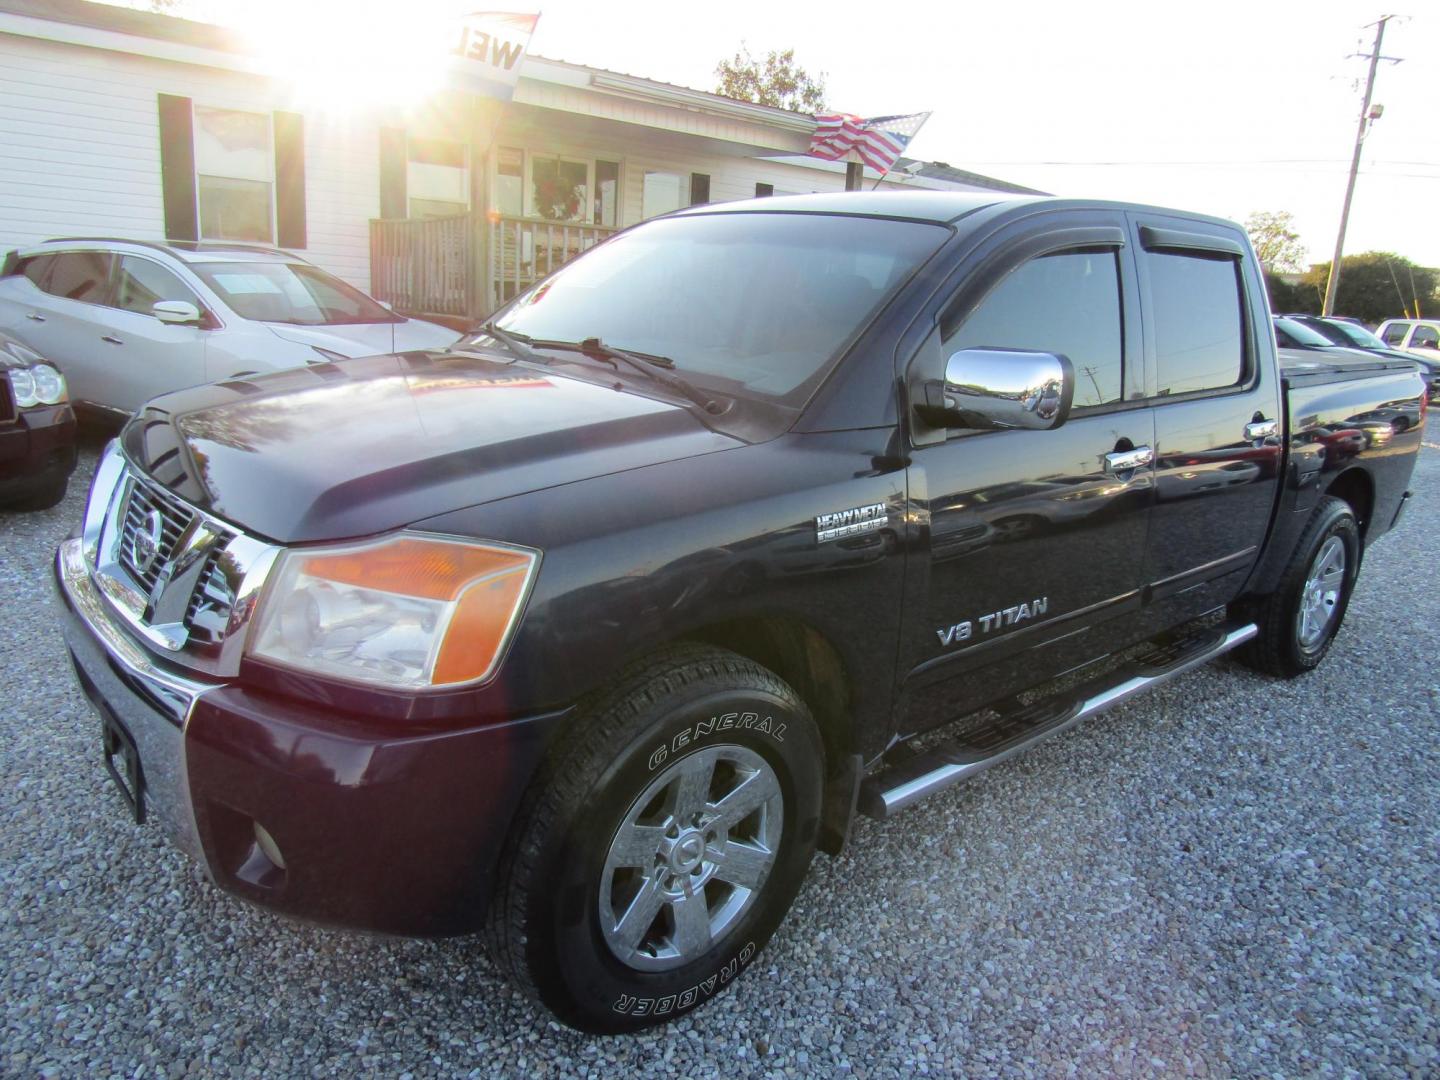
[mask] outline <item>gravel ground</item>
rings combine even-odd
[[[428,942],[385,939],[298,926],[226,897],[150,829],[130,825],[98,762],[97,726],[68,674],[48,598],[51,551],[81,512],[83,481],[55,512],[0,516],[0,663],[8,712],[0,764],[0,1074],[19,1076],[613,1075],[862,1076],[964,1075],[1435,1076],[1440,1073],[1440,675],[1440,594],[1430,588],[1440,520],[1440,445],[1422,451],[1409,520],[1371,552],[1337,647],[1321,672],[1291,683],[1267,680],[1222,660],[882,825],[862,820],[847,856],[818,859],[794,912],[753,969],[731,991],[675,1026],[638,1037],[600,1040],[562,1029],[506,985],[474,939]]]

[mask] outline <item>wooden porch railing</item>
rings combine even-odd
[[[371,290],[374,296],[403,312],[471,316],[474,297],[472,239],[474,231],[470,214],[420,220],[386,219],[370,221],[370,262]]]
[[[450,316],[478,321],[543,277],[618,230],[610,227],[507,217],[478,220],[469,214],[423,220],[379,219],[370,221],[371,293],[405,313]],[[477,253],[475,244],[483,243],[486,249]]]
[[[498,307],[566,262],[618,231],[614,228],[594,225],[544,221],[503,216],[491,221],[489,262],[490,294],[494,307]]]

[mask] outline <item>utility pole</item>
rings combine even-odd
[[[1332,314],[1340,280],[1345,238],[1364,140],[1370,123],[1380,115],[1380,107],[1376,107],[1372,114],[1371,102],[1378,65],[1381,59],[1399,62],[1399,58],[1381,57],[1381,45],[1386,25],[1393,15],[1385,15],[1376,24],[1377,31],[1371,55],[1368,74],[1342,211],[1334,255],[1331,264],[1321,312],[1326,317]]]

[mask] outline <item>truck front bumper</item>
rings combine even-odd
[[[479,928],[490,895],[494,869],[516,807],[544,751],[549,735],[569,710],[465,729],[422,732],[247,689],[243,684],[200,680],[152,656],[119,624],[89,576],[79,539],[71,539],[56,554],[56,584],[64,614],[64,634],[80,687],[113,735],[117,727],[133,741],[141,813],[156,818],[180,848],[200,860],[215,883],[240,897],[302,919],[382,932],[421,935],[460,933]]]

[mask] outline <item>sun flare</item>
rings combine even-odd
[[[461,17],[469,5],[430,2],[337,4],[255,0],[238,10],[232,10],[230,21],[259,59],[266,74],[293,84],[298,104],[329,110],[416,105],[444,86]]]

